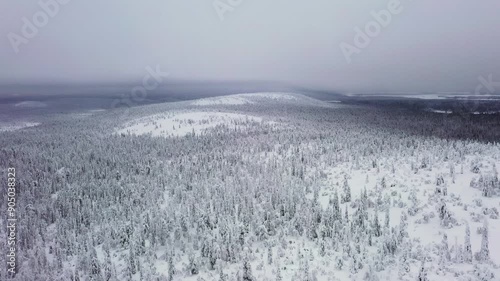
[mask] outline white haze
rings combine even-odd
[[[295,0],[245,0],[231,12],[226,13],[224,22],[220,20],[211,1],[148,1],[116,0],[102,1],[90,0],[86,1],[70,1],[26,44],[21,45],[19,54],[15,53],[7,36],[12,32],[20,35],[23,17],[31,18],[40,8],[36,1],[3,1],[0,5],[0,66],[0,83],[49,82],[53,83],[123,81],[141,79],[147,66],[161,65],[163,70],[171,73],[171,79],[228,81],[233,80],[288,82],[294,85],[345,91],[419,92],[424,91],[473,91],[478,82],[477,77],[492,74],[500,81],[500,16],[500,0],[470,1],[461,0],[421,1],[400,0],[403,9],[369,46],[353,57],[352,63],[348,64],[339,47],[340,42],[352,44],[356,26],[363,28],[372,18],[370,12],[387,8],[388,0],[364,1],[320,0],[315,1]]]

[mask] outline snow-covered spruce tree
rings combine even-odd
[[[481,248],[479,252],[477,253],[476,254],[476,259],[483,262],[489,260],[489,243],[488,238],[489,240],[488,234],[489,230],[488,223],[487,219],[485,218],[483,223],[482,232]]]
[[[359,229],[359,231],[365,233],[366,231],[366,225],[365,221],[367,216],[366,207],[366,201],[362,199],[362,195],[360,199],[358,202],[358,206],[354,214],[353,222],[355,226],[356,229]]]
[[[438,194],[442,194],[440,195],[446,196],[443,191],[443,186],[444,188],[445,184],[444,178],[442,174],[439,174],[436,179],[436,185],[435,192]]]
[[[190,253],[189,257],[188,258],[189,262],[188,266],[188,270],[190,275],[197,275],[199,272],[199,267],[195,256],[194,253]]]
[[[306,281],[312,281],[310,270],[309,262],[307,258],[305,258],[301,261],[302,265],[301,276],[301,280]]]
[[[359,263],[359,258],[357,254],[355,253],[351,256],[350,260],[349,269],[352,274],[355,274],[359,272],[359,267],[360,267],[358,263]]]
[[[324,257],[326,253],[326,243],[324,238],[320,238],[319,247],[319,252],[320,256]]]
[[[384,228],[385,226],[386,231],[390,230],[390,207],[387,207],[385,215]]]
[[[208,253],[209,269],[214,271],[217,260],[220,256],[220,250],[219,245],[214,238],[211,238],[211,242],[209,244],[209,251]]]
[[[134,253],[132,245],[130,245],[129,250],[127,263],[126,268],[126,275],[130,278],[137,273],[137,264],[136,257]]]
[[[279,261],[276,266],[276,281],[283,281],[283,279],[281,271],[281,267],[279,263]]]
[[[90,268],[89,279],[95,281],[101,281],[102,279],[101,270],[101,266],[99,261],[97,257],[97,253],[95,249],[96,248],[92,248],[90,252]]]
[[[489,265],[475,264],[473,269],[473,273],[476,278],[476,280],[483,281],[495,281],[499,279],[497,278],[495,278],[495,274],[494,273]]]
[[[448,228],[451,227],[451,216],[450,212],[447,207],[445,202],[444,199],[441,199],[438,209],[440,221],[441,226]]]
[[[398,234],[398,243],[400,243],[404,240],[403,239],[408,237],[408,230],[407,232],[408,226],[408,218],[405,211],[402,211],[400,218],[400,222]]]
[[[171,254],[170,252],[167,259],[168,265],[168,273],[167,277],[168,281],[173,281],[175,273],[175,266],[173,261],[173,257],[174,255],[172,251]]]
[[[405,241],[400,247],[400,251],[398,269],[398,275],[402,280],[410,271],[410,263],[409,258],[410,260],[410,255],[411,247],[409,243]]]
[[[470,228],[468,222],[466,225],[464,242],[463,257],[464,262],[468,263],[472,263],[472,259],[473,257],[471,245],[470,236]]]
[[[455,242],[451,249],[452,255],[452,262],[455,263],[463,263],[464,259],[463,258],[463,247],[458,244],[458,239],[455,235]]]
[[[374,236],[376,237],[380,237],[382,234],[382,230],[380,225],[379,218],[378,207],[375,207],[375,211],[373,221],[373,225],[372,227]]]
[[[410,192],[408,199],[410,200],[410,205],[408,209],[408,214],[411,216],[415,216],[417,213],[419,209],[419,201],[417,196],[417,192],[415,188],[413,188]]]
[[[363,280],[366,281],[378,281],[380,280],[378,276],[376,271],[375,271],[373,266],[371,265],[369,265],[368,270],[366,272]]]
[[[452,163],[451,162],[449,167],[450,169],[450,176],[452,179],[452,183],[455,183],[456,181],[455,165]]]
[[[425,266],[425,262],[422,260],[418,275],[418,276],[416,280],[419,281],[429,281],[428,277],[427,276],[427,270]]]
[[[344,267],[344,261],[342,257],[339,256],[336,258],[335,267],[337,270],[342,270]]]
[[[345,218],[344,222],[346,226],[347,225],[350,223],[349,217],[348,206],[346,204],[345,210],[344,220]]]
[[[343,186],[342,203],[352,202],[351,201],[351,188],[348,182],[347,177],[346,175],[344,178]]]
[[[341,210],[340,208],[338,192],[337,188],[335,188],[333,200],[333,205],[332,207],[334,215],[334,220],[336,221],[340,221],[342,218]]]
[[[114,275],[115,276],[116,276],[116,272],[114,264],[112,263],[111,256],[108,254],[106,254],[105,262],[104,267],[104,281],[110,281]]]
[[[224,273],[222,268],[220,265],[218,270],[219,272],[219,277],[218,281],[228,281],[228,277],[227,274]]]
[[[449,249],[447,234],[443,234],[443,237],[440,248],[440,256],[439,263],[442,268],[446,267],[449,261],[450,261],[451,255]]]
[[[482,184],[482,196],[487,197],[492,197],[494,192],[493,187],[494,189],[494,185],[492,181],[484,181]]]
[[[250,262],[248,258],[249,257],[246,257],[243,262],[242,275],[242,280],[245,281],[255,281],[255,279],[252,273],[252,270]]]

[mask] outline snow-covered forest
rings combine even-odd
[[[500,183],[498,175],[500,163],[500,121],[497,115],[462,117],[450,114],[328,103],[297,94],[279,93],[261,93],[218,97],[95,112],[85,115],[62,115],[40,124],[0,132],[0,171],[14,166],[17,172],[18,264],[15,280],[59,281],[110,281],[133,280],[156,281],[272,281],[409,280],[422,281],[445,280],[500,280]],[[6,237],[6,217],[1,216],[0,237]],[[0,208],[6,209],[6,192],[2,188]],[[7,246],[2,238],[0,251],[5,254]],[[6,271],[0,270],[0,280],[7,280]]]

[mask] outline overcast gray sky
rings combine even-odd
[[[352,56],[349,64],[340,47],[342,42],[354,45],[355,27],[363,28],[375,18],[369,12],[387,9],[390,0],[313,0],[244,0],[225,13],[223,22],[210,0],[195,1],[191,0],[71,0],[66,4],[59,6],[59,11],[29,39],[23,36],[23,16],[33,23],[33,16],[42,9],[37,1],[4,1],[0,1],[0,79],[3,83],[22,82],[82,82],[129,81],[143,78],[146,67],[160,65],[162,70],[171,73],[171,79],[286,81],[297,85],[349,92],[370,91],[474,91],[478,76],[491,74],[500,82],[500,0],[473,1],[469,0],[400,0],[400,13],[393,14],[390,22],[367,46]],[[24,38],[22,44],[16,36],[18,53],[13,50],[13,33]],[[217,0],[229,4],[238,0]]]

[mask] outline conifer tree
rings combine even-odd
[[[175,268],[173,260],[173,253],[170,253],[168,257],[168,277],[167,275],[168,281],[173,281],[175,272]]]
[[[376,206],[375,211],[375,212],[373,220],[373,233],[376,237],[380,237],[382,233],[381,227],[379,221],[378,209]]]
[[[243,273],[242,280],[245,281],[255,281],[254,277],[253,277],[251,265],[249,260],[248,257],[246,257],[243,263]]]
[[[283,281],[283,279],[281,271],[281,267],[278,262],[276,272],[276,281]]]
[[[268,246],[268,252],[267,250],[268,256],[267,254],[268,264],[271,265],[273,261],[273,256],[272,247],[270,246]]]
[[[351,201],[351,189],[348,183],[347,178],[347,177],[344,178],[343,187],[343,197],[342,203],[352,202]]]
[[[419,271],[418,278],[417,276],[417,281],[429,281],[428,277],[427,276],[427,270],[426,270],[424,261],[422,261]]]
[[[385,222],[384,220],[385,226],[385,228],[388,230],[390,227],[390,210],[389,206],[386,210],[385,217]]]
[[[466,224],[465,236],[464,243],[464,261],[467,263],[471,263],[472,261],[472,257],[473,257],[471,245],[470,236],[470,229],[469,224]]]
[[[483,224],[482,233],[481,248],[479,253],[478,254],[478,260],[481,261],[485,261],[489,260],[489,243],[488,238],[489,240],[488,234],[489,230],[488,227],[488,223],[486,219],[485,218]]]

